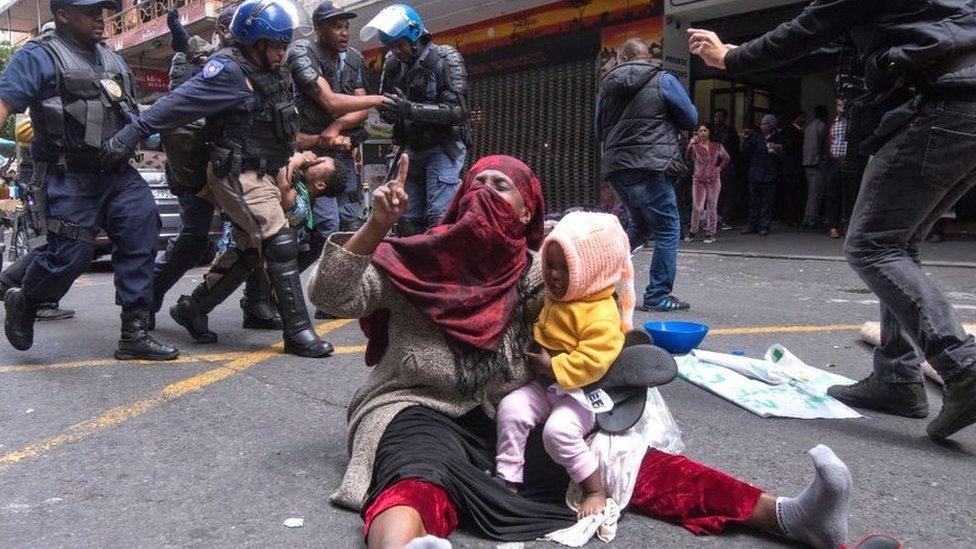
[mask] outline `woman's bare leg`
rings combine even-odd
[[[427,533],[420,515],[416,510],[408,506],[394,506],[376,516],[371,525],[368,535],[368,548],[373,549],[400,549],[412,540],[427,535]]]
[[[762,493],[752,513],[744,524],[749,527],[777,534],[783,534],[776,515],[776,497],[768,493]]]

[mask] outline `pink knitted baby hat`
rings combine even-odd
[[[567,292],[558,301],[575,301],[597,293],[616,284],[622,315],[622,331],[632,330],[635,302],[634,271],[631,259],[628,238],[617,217],[611,214],[591,212],[571,212],[561,219],[543,243],[541,251],[544,259],[547,248],[551,243],[557,243],[562,249],[566,258],[569,272]]]

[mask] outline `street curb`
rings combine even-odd
[[[846,258],[839,256],[821,256],[801,255],[781,254],[758,252],[742,252],[707,250],[679,250],[679,254],[710,256],[735,257],[755,259],[770,259],[791,260],[837,262],[847,263]],[[959,262],[932,260],[930,261],[922,261],[922,265],[928,267],[948,267],[955,268],[976,269],[976,262]]]

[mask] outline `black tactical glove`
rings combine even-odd
[[[99,154],[100,164],[103,172],[112,172],[116,171],[132,157],[135,151],[135,147],[124,143],[118,136],[114,136],[103,143]]]
[[[386,122],[390,122],[386,119],[401,120],[409,119],[411,107],[414,104],[400,94],[395,94],[387,93],[383,95],[392,101],[392,103],[381,108],[380,112]]]

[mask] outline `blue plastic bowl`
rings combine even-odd
[[[644,324],[644,329],[653,337],[654,344],[673,354],[685,354],[698,347],[710,329],[707,325],[699,323],[683,321],[663,321],[661,322],[648,322]]]

